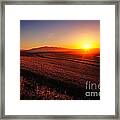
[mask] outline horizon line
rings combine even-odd
[[[30,50],[40,48],[46,47],[51,48],[60,48],[73,50],[83,50],[85,48],[69,48],[57,46],[48,46],[47,45],[43,46],[39,47],[40,46],[36,47],[33,47],[25,49],[24,48],[20,48],[20,50]],[[94,47],[96,48],[92,47],[94,48],[89,48],[89,50],[92,49],[100,49],[100,47]]]

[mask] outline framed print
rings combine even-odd
[[[2,1],[1,4],[1,73],[1,118],[6,119],[119,119],[119,59],[119,2],[111,0],[112,1],[83,1],[79,0],[80,1],[7,1]]]

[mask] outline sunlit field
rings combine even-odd
[[[56,48],[56,50],[57,51],[52,52],[53,48],[49,48],[51,51],[45,52],[39,52],[40,48],[38,49],[29,50],[25,51],[21,51],[21,99],[64,99],[68,100],[71,99],[99,99],[99,96],[96,94],[97,95],[87,96],[84,94],[88,91],[95,91],[99,92],[99,90],[95,85],[93,90],[87,89],[86,88],[86,82],[88,81],[97,85],[99,84],[100,78],[100,58],[99,49],[80,50],[76,50],[72,51],[68,50],[63,52],[59,50],[59,48]],[[47,50],[47,47],[43,48]],[[58,53],[57,50],[59,51]]]

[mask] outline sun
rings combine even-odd
[[[83,46],[84,51],[85,50],[88,50],[92,48],[91,44],[87,43],[86,42]]]
[[[95,48],[99,48],[99,43],[98,43],[94,41],[94,42],[91,40],[83,40],[76,42],[74,48],[77,49],[81,49],[85,51],[89,51]]]

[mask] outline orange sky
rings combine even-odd
[[[100,21],[98,20],[21,20],[20,25],[21,49],[30,49],[35,47],[50,46],[55,47],[59,47],[75,49],[94,48],[99,48],[100,46]]]

